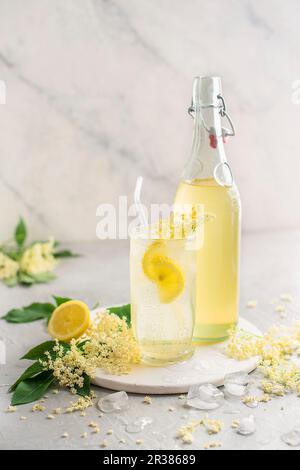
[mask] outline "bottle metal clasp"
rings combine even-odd
[[[206,109],[207,108],[216,108],[216,107],[220,108],[219,112],[221,116],[226,118],[229,124],[230,128],[230,129],[222,127],[222,133],[224,137],[232,136],[236,136],[235,128],[231,118],[227,112],[226,109],[226,105],[224,97],[220,94],[216,96],[220,101],[221,103],[217,106],[213,103],[205,105],[200,105],[200,109],[202,108]],[[196,108],[195,105],[192,100],[191,106],[188,109],[188,113],[193,119]]]

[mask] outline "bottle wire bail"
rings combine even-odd
[[[213,108],[220,108],[219,111],[221,117],[225,117],[229,123],[230,129],[222,127],[222,132],[224,137],[235,136],[236,134],[234,125],[232,120],[226,109],[226,105],[224,97],[220,94],[216,96],[219,100],[220,102],[219,106],[212,103],[211,104],[203,105],[198,105],[201,112],[201,107],[202,109]],[[196,109],[196,107],[194,103],[192,98],[191,106],[188,109],[188,113],[193,119]],[[203,122],[204,122],[203,116],[202,118]]]

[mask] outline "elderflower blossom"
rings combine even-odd
[[[222,443],[218,441],[210,441],[212,442],[208,442],[203,445],[203,449],[206,450],[208,450],[212,448],[218,448],[222,447]]]
[[[45,359],[40,361],[45,370],[49,370],[53,372],[54,377],[62,387],[67,387],[72,393],[76,394],[78,389],[84,388],[85,376],[93,377],[97,368],[101,368],[110,374],[125,374],[130,371],[132,364],[138,363],[140,358],[138,346],[133,336],[132,331],[127,325],[126,321],[113,314],[106,311],[101,311],[98,315],[86,333],[84,337],[86,341],[81,351],[77,348],[78,340],[73,339],[70,343],[70,349],[66,351],[64,347],[57,340],[52,352],[48,351],[45,354]],[[81,401],[71,404],[70,408],[83,410],[88,406],[90,406],[91,398],[87,398],[85,402]],[[55,357],[52,356],[55,351]]]
[[[35,275],[51,271],[53,271],[57,265],[57,262],[53,254],[54,250],[54,239],[51,238],[48,242],[40,243],[34,243],[33,245],[26,249],[20,261],[20,270],[30,275]]]
[[[194,440],[194,436],[190,433],[185,433],[182,437],[182,442],[186,444],[192,444]]]
[[[6,410],[7,413],[13,413],[17,411],[17,407],[15,406],[9,405],[7,409]]]
[[[93,404],[92,400],[90,396],[85,396],[87,397],[81,397],[75,402],[70,402],[70,406],[64,411],[67,413],[72,413],[76,411],[82,411],[89,407],[91,407]]]
[[[9,257],[1,252],[0,253],[0,279],[3,280],[14,278],[19,270],[19,266],[17,262],[13,260]]]
[[[45,411],[45,406],[41,405],[41,403],[37,403],[35,404],[34,404],[31,411],[34,412],[41,412]]]
[[[152,403],[152,398],[150,396],[146,396],[144,397],[142,402],[148,405],[151,405]]]
[[[256,402],[257,402],[256,396],[249,395],[245,395],[247,396],[242,397],[242,403],[246,405],[250,405],[255,403]]]
[[[83,388],[84,384],[84,375],[93,376],[95,368],[82,354],[77,348],[76,344],[76,340],[72,340],[70,344],[70,349],[66,352],[62,346],[56,340],[56,344],[52,350],[58,354],[54,360],[49,351],[45,352],[46,360],[41,362],[45,369],[53,372],[53,376],[58,382],[60,386],[69,388],[72,393],[76,394],[78,388]]]
[[[104,369],[107,373],[119,375],[129,373],[133,364],[139,363],[140,357],[138,346],[131,330],[124,319],[120,319],[117,315],[104,311],[99,312],[86,334],[89,339],[85,344],[83,348],[85,357],[89,360],[93,362],[95,367]]]
[[[255,402],[260,403],[268,403],[272,399],[270,395],[266,393],[262,394],[264,395],[259,396],[255,396],[247,395],[243,397],[242,398],[241,400],[243,404],[248,405],[254,404]],[[265,388],[270,391],[271,389],[271,388],[266,386]],[[263,383],[262,385],[262,389],[264,389]],[[274,394],[274,392],[271,393]]]
[[[240,421],[238,420],[234,420],[231,424],[231,428],[234,429],[238,429],[240,425]]]
[[[265,393],[270,394],[277,396],[284,396],[285,394],[285,389],[283,385],[270,382],[266,381],[263,381],[261,385],[262,389]]]
[[[203,421],[203,423],[206,429],[208,434],[210,435],[214,434],[218,434],[222,429],[224,425],[224,424],[222,421],[213,419],[205,418]]]
[[[293,362],[292,358],[294,354],[299,354],[300,348],[300,326],[296,325],[292,327],[273,327],[262,337],[252,335],[243,331],[232,331],[230,335],[230,339],[225,351],[228,356],[237,360],[243,360],[255,356],[261,356],[261,363],[259,368],[264,378],[261,384],[262,389],[266,395],[264,396],[266,401],[269,399],[268,395],[283,396],[289,392],[294,392],[300,395],[300,368]]]
[[[200,424],[202,424],[202,421],[193,421],[178,429],[176,434],[176,438],[181,439],[183,443],[190,444],[194,441],[193,433]]]
[[[254,356],[262,355],[261,354],[263,342],[263,338],[258,337],[251,334],[243,330],[232,329],[229,333],[229,341],[227,345],[225,350],[228,357],[238,360],[244,360]]]

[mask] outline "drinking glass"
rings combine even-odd
[[[185,360],[193,354],[192,339],[193,335],[195,311],[195,288],[196,258],[194,248],[195,234],[191,233],[187,236],[182,227],[176,230],[155,230],[151,227],[143,227],[134,230],[131,234],[130,261],[132,321],[134,334],[139,345],[143,363],[157,366],[175,363]]]

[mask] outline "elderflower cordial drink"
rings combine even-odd
[[[189,112],[194,120],[194,130],[192,150],[190,159],[185,168],[175,199],[175,204],[180,207],[184,204],[191,204],[197,206],[197,216],[204,213],[208,216],[207,221],[202,227],[201,243],[196,255],[197,259],[196,320],[194,332],[194,341],[198,342],[221,341],[228,337],[228,331],[238,322],[239,268],[240,223],[241,211],[239,194],[233,179],[231,170],[226,159],[224,144],[227,136],[234,135],[234,128],[226,110],[221,87],[221,81],[219,77],[196,77],[194,81],[192,103]],[[231,128],[230,132],[222,127],[221,117],[227,118]]]
[[[195,273],[196,267],[194,247],[195,233],[191,230],[187,233],[181,224],[177,231],[173,222],[165,221],[163,226],[171,229],[156,231],[155,227],[142,227],[134,231],[131,235],[130,263],[131,269],[131,309],[133,330],[140,349],[141,357],[143,362],[152,365],[162,365],[174,363],[184,360],[191,356],[193,352],[192,341],[194,325],[195,291]]]

